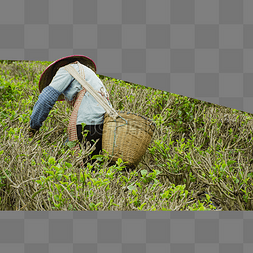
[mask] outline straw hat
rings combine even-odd
[[[49,65],[42,74],[40,78],[39,85],[39,91],[42,92],[42,90],[50,84],[58,69],[64,66],[73,62],[78,61],[82,64],[88,67],[94,71],[96,74],[96,66],[94,62],[89,58],[85,56],[81,55],[72,55],[57,60]],[[58,99],[57,101],[64,101],[65,99],[63,95],[64,94],[61,94]]]

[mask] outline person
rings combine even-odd
[[[102,141],[103,123],[105,110],[94,98],[90,93],[85,90],[82,86],[64,67],[66,65],[71,64],[94,89],[103,97],[104,97],[110,106],[109,96],[103,83],[96,74],[96,66],[93,60],[88,57],[81,55],[72,55],[59,59],[48,66],[41,76],[39,83],[40,94],[37,101],[34,106],[33,111],[30,117],[29,137],[33,137],[36,132],[42,127],[42,124],[46,119],[50,111],[53,107],[56,101],[62,101],[66,100],[74,109],[69,120],[68,133],[68,140],[83,142],[84,138],[82,130],[87,130],[87,135],[84,140],[89,142],[93,145],[92,141],[98,141],[92,154],[93,155],[98,155],[102,149]],[[79,151],[79,143],[74,147]],[[84,129],[82,129],[82,123],[85,124]]]

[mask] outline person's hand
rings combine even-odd
[[[32,138],[38,130],[30,128],[29,127],[28,134],[30,138]]]

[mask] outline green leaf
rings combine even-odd
[[[154,170],[155,174],[156,175],[158,175],[162,172],[158,170]]]
[[[58,204],[54,203],[54,206],[57,208],[59,208],[61,204],[61,203]]]
[[[55,165],[55,161],[56,162],[54,157],[50,157],[48,160],[48,163],[52,165]]]
[[[130,186],[127,186],[128,190],[133,191],[131,190],[136,190],[136,187],[132,185],[128,185]]]
[[[42,181],[40,180],[36,180],[35,182],[41,185],[42,185]]]
[[[227,164],[229,166],[233,164],[234,163],[236,163],[236,161],[232,160],[230,161],[228,161]]]
[[[52,165],[51,168],[52,169],[54,169],[58,172],[60,169],[59,165],[57,166]]]
[[[147,170],[143,169],[145,170],[141,170],[141,174],[144,178],[147,174]]]
[[[103,205],[103,203],[101,202],[97,203],[95,206],[96,208],[101,205],[102,207]]]
[[[45,188],[41,188],[41,189],[33,194],[31,198],[34,199],[35,196],[41,192],[45,190]]]
[[[93,211],[95,207],[95,204],[91,202],[90,204],[89,202],[89,206]]]
[[[70,149],[76,146],[76,141],[70,141],[66,143],[68,144],[67,145]]]
[[[61,186],[60,185],[55,183],[55,185],[58,191],[61,191]]]
[[[208,201],[210,201],[210,197],[207,193],[206,196],[206,197]]]
[[[59,195],[54,195],[54,199],[57,201],[59,201],[60,200]]]
[[[146,204],[147,203],[142,203],[140,207],[137,208],[140,210],[144,209],[143,208]]]
[[[253,173],[251,172],[247,174],[247,177],[252,177],[253,175]]]
[[[44,171],[47,173],[53,176],[55,175],[53,171]]]
[[[123,162],[124,161],[120,158],[119,157],[116,163],[118,165],[122,164]]]
[[[102,155],[96,155],[92,156],[92,159],[95,159],[99,161],[102,161],[104,156]]]

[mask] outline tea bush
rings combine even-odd
[[[0,210],[153,210],[253,210],[252,178],[253,174],[252,165],[252,115],[247,113],[159,90],[130,83],[120,80],[99,75],[109,92],[112,105],[115,109],[129,111],[143,115],[155,121],[157,127],[150,145],[139,165],[133,170],[125,170],[126,166],[119,158],[116,164],[112,164],[108,156],[97,156],[94,164],[87,157],[93,151],[93,146],[82,146],[78,157],[74,156],[70,148],[71,142],[66,145],[68,120],[71,114],[71,109],[66,102],[57,102],[39,132],[33,138],[29,138],[27,132],[33,107],[39,95],[38,86],[40,75],[50,62],[10,61],[0,61]],[[86,161],[84,167],[80,167],[82,160]]]

